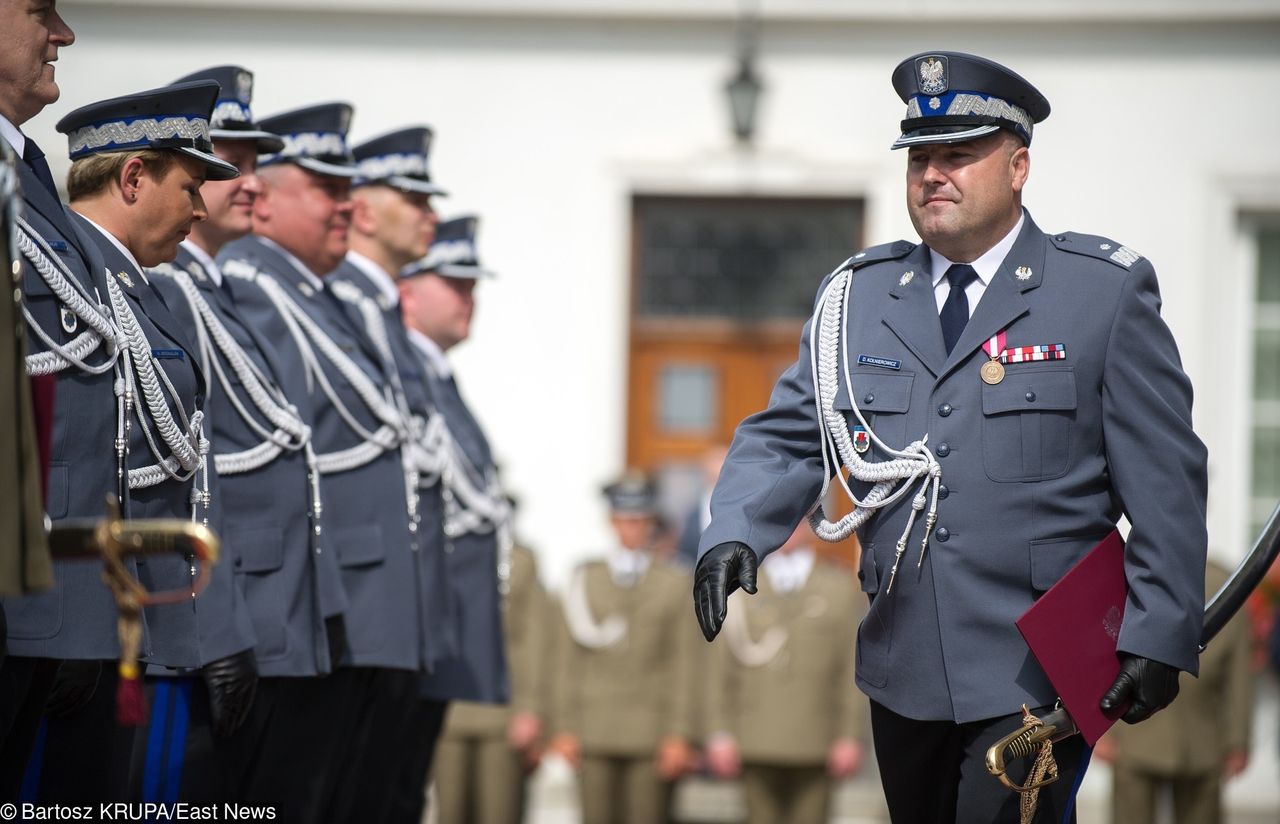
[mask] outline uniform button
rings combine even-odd
[[[953,412],[953,407],[948,403],[944,403],[938,407],[938,411],[939,415],[943,417],[949,416]]]
[[[949,496],[950,492],[949,488],[944,485],[940,485],[938,491],[938,495],[939,499],[945,499]]]
[[[863,403],[870,404],[874,402],[875,398],[874,393],[869,393],[865,395]]]
[[[1025,399],[1029,402],[1034,402],[1036,399],[1036,394],[1032,391],[1028,391],[1025,395]]]
[[[943,542],[947,542],[950,537],[949,529],[942,527],[935,530],[935,535],[938,541]]]
[[[950,451],[949,445],[945,442],[939,444],[936,450],[936,454],[940,457],[945,457],[949,455]]]

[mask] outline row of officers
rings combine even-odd
[[[252,77],[243,67],[223,66],[194,73],[168,86],[83,106],[58,121],[71,161],[64,207],[42,151],[22,133],[23,112],[4,111],[0,129],[16,157],[22,202],[14,239],[16,300],[27,327],[25,368],[51,398],[40,440],[47,454],[43,506],[52,522],[101,515],[108,495],[118,499],[125,518],[190,518],[222,536],[223,556],[203,583],[195,559],[172,555],[131,559],[128,571],[147,592],[178,594],[143,610],[136,659],[117,634],[117,605],[94,562],[23,560],[16,584],[6,589],[0,774],[5,798],[55,802],[246,800],[275,805],[287,820],[417,820],[434,744],[449,700],[504,702],[509,694],[501,624],[501,572],[507,568],[509,505],[499,492],[489,444],[462,399],[445,352],[468,335],[474,283],[489,275],[476,260],[474,217],[438,224],[430,199],[443,193],[426,172],[431,130],[407,127],[349,150],[346,139],[353,109],[342,102],[305,107],[257,123],[251,114]]]

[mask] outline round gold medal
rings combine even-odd
[[[1005,370],[1003,365],[996,359],[990,360],[981,367],[980,374],[982,380],[989,385],[995,385],[1001,383],[1005,376]]]

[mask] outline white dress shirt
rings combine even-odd
[[[1023,213],[1011,231],[999,242],[976,260],[968,264],[977,272],[977,278],[964,289],[971,317],[991,280],[995,275],[1010,251],[1025,221],[1025,213]],[[930,247],[932,280],[937,308],[940,313],[950,292],[950,282],[944,275],[954,263]]]

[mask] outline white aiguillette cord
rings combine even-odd
[[[913,442],[901,451],[891,448],[881,440],[867,423],[856,403],[850,376],[847,348],[841,343],[848,340],[848,306],[852,289],[853,272],[848,268],[836,272],[820,297],[810,331],[811,365],[823,458],[823,486],[809,519],[818,538],[831,542],[847,539],[878,510],[892,504],[909,492],[915,482],[920,481],[906,527],[897,542],[894,562],[885,592],[891,591],[899,565],[918,514],[929,504],[918,565],[922,563],[936,519],[941,467],[926,444],[927,437]],[[864,460],[854,447],[844,415],[834,408],[834,401],[841,388],[841,375],[854,415],[877,446],[891,456],[891,460],[873,463]],[[828,521],[821,505],[833,474],[853,505],[853,511],[835,522]],[[838,455],[853,479],[874,484],[864,500],[853,493],[844,474],[831,466],[831,455]]]

